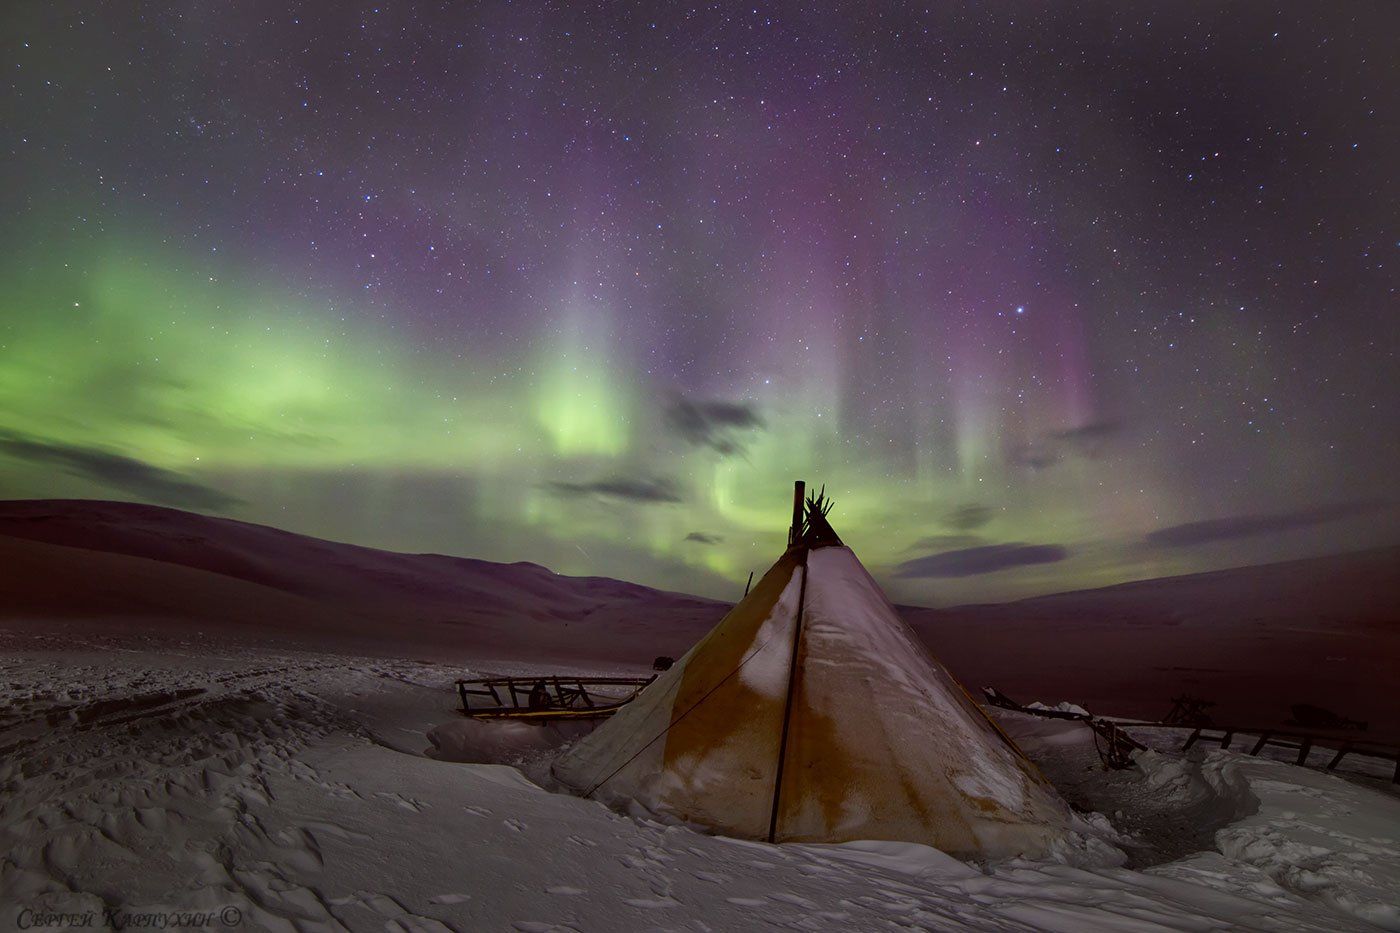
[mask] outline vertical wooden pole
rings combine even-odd
[[[800,538],[803,521],[803,507],[805,495],[805,481],[797,480],[794,484],[794,497],[792,523],[790,530],[788,545],[790,547],[796,544]]]
[[[800,570],[803,575],[799,591],[799,600],[794,625],[792,648],[783,719],[779,745],[768,836],[768,843],[775,843],[786,752],[788,741],[792,708],[799,671],[798,665],[805,605],[805,592],[807,587],[808,553],[805,547],[801,554]]]

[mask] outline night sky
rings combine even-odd
[[[517,560],[732,599],[782,551],[794,478],[828,486],[836,527],[898,599],[935,605],[991,600],[1396,543],[1400,348],[1400,2],[1246,2],[744,5],[286,2],[76,3],[5,3],[0,30],[6,73],[0,134],[0,496],[121,498],[177,506],[375,546]]]

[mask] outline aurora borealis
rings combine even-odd
[[[835,525],[897,599],[928,604],[991,600],[1395,543],[1400,255],[1398,5],[1130,3],[665,7],[658,4],[11,4],[0,15],[5,60],[0,319],[0,496],[136,498],[363,544],[536,563],[728,598],[782,549],[793,478],[829,488]]]

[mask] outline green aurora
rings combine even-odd
[[[273,291],[224,259],[193,268],[160,251],[109,246],[76,263],[37,262],[7,269],[0,395],[6,437],[133,458],[229,497],[211,511],[304,532],[397,549],[446,551],[502,561],[536,560],[568,574],[602,574],[728,597],[781,549],[793,478],[826,484],[838,502],[839,527],[869,565],[885,575],[923,548],[995,541],[1065,541],[1072,559],[1018,570],[1014,580],[893,580],[901,598],[929,602],[1052,591],[1197,569],[1187,557],[1130,546],[1161,511],[1149,496],[1116,489],[1113,510],[1084,509],[1073,488],[1123,471],[1121,462],[1085,460],[1031,482],[984,452],[985,438],[974,431],[955,460],[974,469],[927,469],[900,476],[874,468],[829,416],[777,385],[748,399],[763,413],[761,428],[735,430],[733,454],[691,443],[668,430],[665,399],[618,364],[602,313],[563,308],[563,324],[513,355],[477,361],[470,345],[408,350],[397,335],[330,299]],[[152,498],[87,470],[13,458],[3,478],[5,495]],[[990,497],[1004,501],[972,533],[949,513]],[[655,488],[612,495],[598,479],[641,475]]]

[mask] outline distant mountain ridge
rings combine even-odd
[[[542,661],[562,669],[648,664],[656,655],[680,656],[722,617],[728,604],[605,578],[561,576],[533,563],[506,564],[433,554],[406,554],[326,541],[258,525],[139,504],[78,500],[0,501],[0,628],[51,631],[154,630],[283,645],[465,662],[485,659]],[[1173,696],[1184,692],[1216,702],[1223,722],[1282,723],[1293,703],[1312,703],[1400,734],[1400,709],[1390,686],[1400,662],[1400,547],[1336,556],[1122,584],[995,604],[935,609],[899,607],[904,617],[944,664],[971,689],[993,684],[1020,700],[1073,700],[1098,711],[1148,717],[1164,715]]]
[[[564,599],[579,587],[593,594],[639,598],[661,595],[682,597],[629,582],[602,577],[566,577],[532,562],[503,563],[431,553],[409,554],[320,539],[268,526],[144,504],[88,500],[0,500],[0,534],[158,560],[231,576],[309,596],[330,597],[374,597],[408,583],[427,588],[416,591],[420,598],[461,600],[464,595],[486,596],[466,582],[479,574],[489,574],[493,583]],[[373,571],[374,584],[365,578],[365,571]]]

